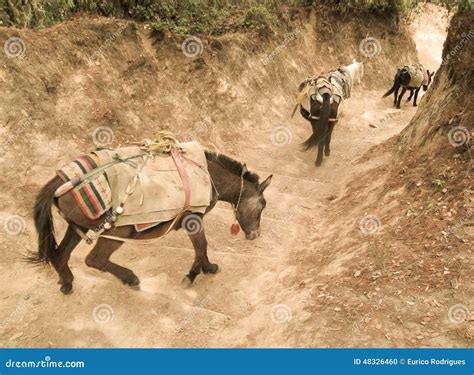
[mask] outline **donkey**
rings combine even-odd
[[[394,104],[399,110],[400,108],[401,101],[406,91],[409,90],[410,94],[406,101],[410,101],[414,94],[414,99],[413,106],[416,107],[418,95],[421,88],[426,92],[432,80],[434,73],[424,69],[420,64],[415,64],[411,66],[406,66],[397,70],[392,88],[383,95],[384,98],[394,93]],[[398,94],[400,87],[402,87],[402,91],[399,96]]]
[[[330,145],[333,130],[338,121],[338,115],[339,107],[343,100],[349,98],[352,87],[355,82],[360,83],[364,73],[363,62],[358,63],[354,60],[352,64],[330,72],[325,76],[321,76],[317,78],[311,83],[311,79],[305,81],[298,87],[301,92],[306,84],[314,84],[315,88],[315,93],[310,96],[310,107],[309,111],[300,105],[300,112],[303,117],[311,123],[313,133],[303,144],[305,151],[317,146],[319,147],[315,164],[318,168],[322,163],[323,159],[323,150],[326,157],[330,156]]]
[[[262,212],[266,205],[263,192],[270,184],[272,175],[260,183],[258,175],[247,170],[246,165],[224,155],[206,151],[205,155],[208,162],[208,170],[213,186],[211,202],[204,214],[187,212],[177,220],[168,221],[141,232],[137,232],[133,225],[127,226],[113,227],[102,233],[116,239],[100,237],[85,261],[88,266],[114,275],[126,285],[138,286],[140,281],[133,271],[110,261],[111,255],[122,246],[123,242],[117,238],[141,240],[157,238],[163,236],[171,229],[178,230],[189,215],[196,215],[200,229],[187,231],[195,251],[195,257],[191,269],[183,280],[184,286],[190,286],[200,272],[214,274],[218,271],[218,265],[210,262],[207,253],[207,244],[202,218],[221,200],[233,205],[236,218],[248,240],[253,240],[260,235],[260,223]],[[78,229],[84,232],[104,227],[108,212],[92,222],[79,210],[71,194],[65,194],[56,199],[54,193],[64,182],[58,177],[54,177],[41,190],[36,199],[34,207],[34,219],[39,241],[38,253],[32,254],[30,261],[38,263],[51,263],[59,276],[60,291],[65,294],[72,292],[73,275],[68,265],[71,253],[81,240]],[[58,247],[55,237],[52,212],[53,205],[58,208],[69,225],[64,236]]]

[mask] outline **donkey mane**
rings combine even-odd
[[[205,150],[206,159],[209,161],[213,161],[216,162],[226,169],[241,177],[244,164],[223,154],[212,152],[208,150]],[[259,176],[253,172],[247,171],[243,176],[246,181],[253,183],[259,183]]]

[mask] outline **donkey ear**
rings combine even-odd
[[[246,164],[243,164],[241,173],[243,177],[244,174],[248,172],[248,168],[247,168]]]
[[[270,185],[272,179],[272,175],[271,175],[259,185],[258,190],[261,193],[263,193],[266,188]]]

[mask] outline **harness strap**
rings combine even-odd
[[[321,117],[315,116],[311,116],[311,119],[319,120],[320,118]],[[336,122],[337,120],[337,118],[329,118],[329,121],[332,122]]]
[[[171,151],[171,155],[174,161],[182,181],[185,195],[185,202],[184,206],[183,211],[187,210],[190,206],[190,199],[191,195],[189,179],[183,162],[183,157],[179,148],[173,148]]]
[[[75,232],[77,234],[89,245],[93,244],[93,240],[77,226],[75,224],[68,220],[67,219],[63,212],[58,208],[57,210],[60,215],[72,228]]]
[[[125,238],[109,235],[101,235],[100,238],[104,238],[128,243],[135,243],[144,245],[157,243],[159,239],[160,241],[161,236],[157,238],[145,240],[147,239],[144,239]]]

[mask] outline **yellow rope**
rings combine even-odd
[[[156,140],[150,140],[146,139],[138,144],[141,150],[151,154],[155,154],[170,153],[172,149],[178,146],[179,142],[177,138],[171,132],[167,131],[160,131],[157,136]]]

